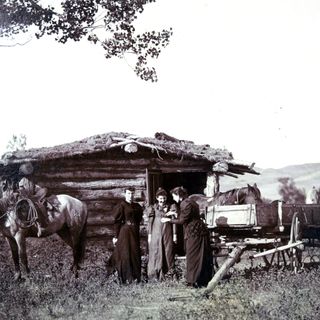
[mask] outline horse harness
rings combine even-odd
[[[237,189],[236,195],[236,199],[235,204],[239,204],[239,195],[240,189]]]

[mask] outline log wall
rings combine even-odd
[[[89,213],[88,222],[88,237],[93,236],[112,236],[113,232],[113,227],[111,223],[111,215],[115,206],[123,197],[123,192],[125,187],[136,187],[135,199],[144,206],[147,195],[146,169],[157,170],[168,173],[173,172],[196,172],[200,170],[210,170],[207,162],[199,162],[190,160],[174,159],[162,159],[150,157],[150,151],[146,154],[140,154],[129,155],[123,151],[123,153],[111,154],[105,153],[76,158],[52,160],[39,163],[35,169],[33,177],[36,183],[43,187],[47,187],[50,194],[67,194],[87,203]]]

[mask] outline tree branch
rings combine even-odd
[[[5,44],[0,44],[0,47],[12,47],[19,46],[23,46],[30,42],[33,38],[31,37],[30,39],[23,43],[18,43],[3,45]]]

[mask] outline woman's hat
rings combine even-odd
[[[182,197],[186,197],[188,195],[187,190],[182,186],[178,186],[180,187],[176,187],[169,192],[172,194],[174,194]]]
[[[164,188],[159,187],[156,193],[156,197],[161,196],[166,196],[167,198],[167,194],[166,190],[162,189]]]

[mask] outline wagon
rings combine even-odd
[[[206,288],[206,292],[210,292],[225,275],[232,266],[239,261],[244,251],[251,251],[255,252],[249,257],[252,259],[262,258],[268,268],[274,264],[291,267],[294,272],[303,266],[302,251],[311,246],[316,246],[320,236],[320,205],[314,204],[286,204],[280,201],[275,201],[270,204],[255,204],[215,206],[206,208],[205,216],[206,222],[212,234],[213,247],[216,259],[223,256],[226,258],[219,268],[218,265],[214,276]],[[226,250],[228,253],[221,253]]]

